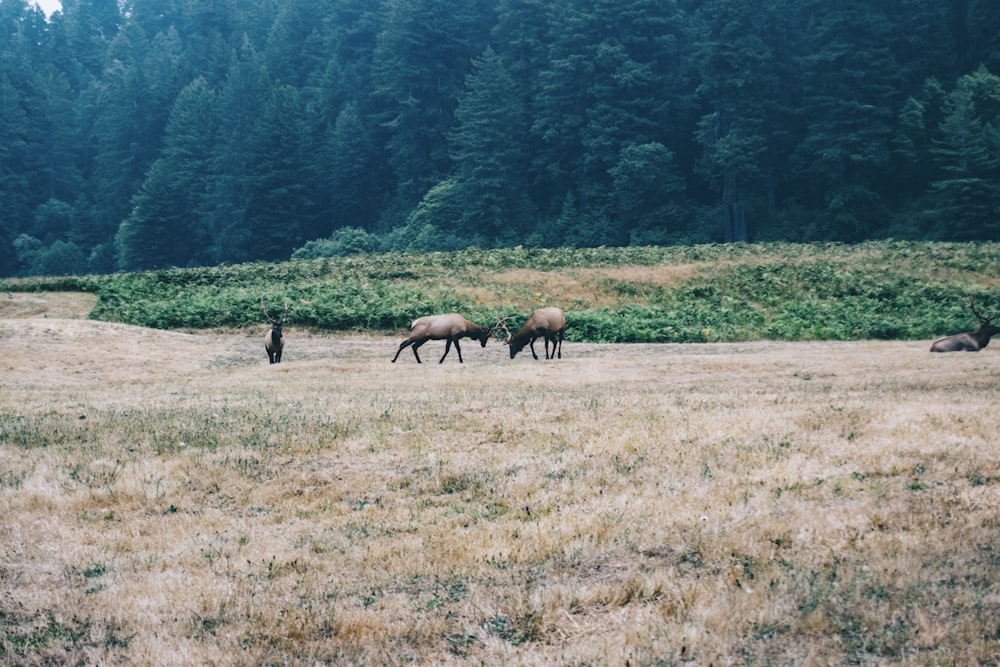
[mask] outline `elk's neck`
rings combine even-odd
[[[983,326],[971,335],[975,338],[981,349],[987,346],[992,336],[999,332],[1000,332],[1000,328],[991,325],[987,326]]]

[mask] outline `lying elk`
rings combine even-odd
[[[545,344],[545,359],[561,358],[561,347],[566,325],[566,320],[563,311],[557,307],[544,307],[533,311],[526,322],[517,333],[509,337],[507,342],[511,360],[528,344],[534,359],[539,359],[533,347],[535,341],[539,338],[544,338]],[[549,349],[550,341],[552,345],[552,353],[550,358]]]
[[[264,303],[263,299],[260,299],[264,314],[271,324],[271,329],[265,334],[264,339],[265,349],[267,353],[271,364],[280,363],[284,344],[284,339],[282,329],[283,323],[287,320],[289,304],[285,302],[284,315],[280,318],[275,318],[270,316]]]
[[[453,312],[452,314],[425,316],[412,321],[410,336],[401,343],[392,361],[394,364],[403,348],[411,346],[417,362],[422,363],[418,354],[418,348],[429,340],[446,340],[445,352],[438,363],[442,363],[449,352],[452,344],[454,344],[460,363],[463,363],[459,341],[463,336],[480,341],[482,348],[486,345],[488,338],[494,333],[491,328],[478,325]]]
[[[970,308],[981,324],[975,332],[961,333],[941,338],[933,342],[930,349],[931,352],[943,352],[964,351],[975,352],[987,347],[991,337],[1000,332],[1000,327],[991,324],[991,317],[985,317],[978,312],[974,305],[974,300],[970,299]]]

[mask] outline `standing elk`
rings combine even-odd
[[[284,312],[281,318],[275,318],[270,316],[264,303],[263,299],[260,299],[264,314],[271,324],[271,329],[264,335],[264,346],[271,364],[280,363],[284,344],[284,339],[282,329],[282,325],[287,320],[289,304],[286,300]]]
[[[418,348],[429,340],[446,340],[445,352],[438,363],[442,363],[454,344],[460,363],[463,363],[459,341],[463,336],[480,341],[482,347],[485,347],[488,339],[493,332],[491,328],[481,326],[469,321],[459,314],[454,313],[442,315],[425,316],[412,321],[410,336],[401,343],[391,362],[395,363],[401,351],[410,345],[417,362],[422,363],[418,353]]]
[[[976,310],[973,299],[970,299],[970,308],[980,323],[979,328],[973,332],[962,333],[944,337],[934,341],[930,347],[930,352],[946,352],[961,351],[976,352],[988,346],[991,336],[1000,333],[1000,327],[991,324],[991,317],[985,317]]]
[[[561,358],[561,347],[566,325],[566,320],[563,311],[557,307],[545,307],[534,310],[519,331],[508,338],[509,352],[512,360],[527,344],[535,360],[539,359],[533,347],[535,341],[539,338],[544,338],[545,344],[545,359]],[[549,349],[550,341],[552,345],[552,353],[550,358]]]

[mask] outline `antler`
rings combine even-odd
[[[501,337],[496,335],[498,331],[502,331],[505,334],[503,339],[508,340],[513,336],[506,325],[507,320],[512,316],[508,315],[501,318],[498,317],[495,325],[491,329],[494,335],[498,338]]]
[[[987,317],[983,316],[979,313],[975,307],[974,303],[974,299],[970,296],[970,307],[972,311],[977,318],[981,323],[988,324],[990,323],[991,317]]]
[[[287,318],[289,306],[289,302],[285,299],[284,312],[283,316],[279,319],[274,318],[270,316],[268,312],[265,304],[263,298],[261,298],[261,304],[266,318],[273,324],[280,324],[284,322]]]

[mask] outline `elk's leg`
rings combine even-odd
[[[460,363],[463,363],[460,347],[458,339],[454,339],[448,338],[446,344],[445,352],[438,363],[443,363],[443,362],[450,350],[452,343],[454,343],[455,348],[459,358]]]
[[[417,363],[422,363],[419,357],[417,350],[422,344],[426,342],[426,340],[422,340],[418,342],[412,344],[412,350],[416,359]]]
[[[534,359],[537,360],[538,356],[535,351],[534,347],[534,343],[537,338],[536,337],[532,337],[529,343],[529,347]]]
[[[412,339],[408,338],[401,343],[395,355],[391,361],[395,363],[401,351],[412,343]]]
[[[563,335],[564,334],[560,333],[557,338],[554,344],[554,352],[556,345],[558,348],[558,359],[561,359],[561,348],[563,339]]]

